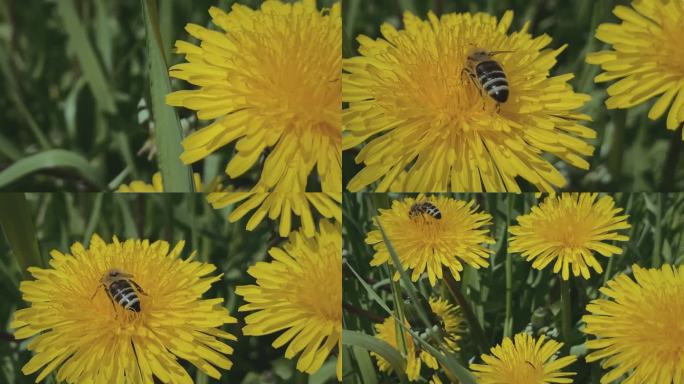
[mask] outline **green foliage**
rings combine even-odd
[[[558,48],[566,43],[568,47],[559,57],[551,75],[574,73],[575,77],[570,82],[576,91],[589,94],[592,98],[581,111],[593,118],[587,125],[597,131],[599,137],[591,142],[595,147],[594,155],[589,159],[590,171],[578,170],[552,157],[554,164],[568,179],[567,191],[677,191],[684,188],[684,171],[679,153],[681,137],[665,128],[665,118],[654,121],[647,118],[648,111],[655,99],[628,110],[607,110],[604,104],[608,83],[597,84],[592,80],[600,72],[600,66],[585,63],[585,54],[609,48],[593,37],[598,24],[619,20],[610,13],[616,5],[629,5],[627,0],[582,0],[575,1],[555,0],[495,0],[480,1],[458,0],[348,0],[343,3],[344,28],[343,33],[343,54],[345,58],[358,55],[357,35],[365,35],[375,39],[381,37],[380,26],[385,22],[402,29],[402,12],[413,12],[424,19],[430,10],[439,15],[452,12],[487,12],[500,18],[506,10],[514,10],[514,19],[510,31],[516,31],[529,21],[529,32],[536,36],[547,34],[554,40],[549,48]],[[358,148],[343,152],[343,187],[362,168],[354,162]],[[673,155],[668,157],[668,149]]]
[[[613,244],[623,249],[623,253],[609,258],[597,256],[605,272],[599,275],[593,272],[590,279],[571,278],[568,284],[570,292],[567,303],[569,311],[562,311],[562,286],[559,275],[553,273],[550,266],[541,271],[531,268],[531,264],[518,255],[507,252],[508,227],[517,223],[516,217],[529,212],[539,200],[534,194],[453,194],[454,198],[465,200],[475,199],[480,208],[493,216],[490,232],[495,241],[489,267],[478,270],[466,266],[461,281],[453,285],[444,280],[431,288],[425,277],[413,283],[401,270],[399,282],[391,282],[394,271],[385,266],[370,267],[373,251],[363,240],[372,228],[378,209],[389,207],[391,200],[404,198],[403,194],[345,194],[343,202],[343,253],[345,260],[343,279],[344,298],[343,302],[345,335],[375,335],[374,325],[393,313],[401,319],[404,315],[403,301],[396,298],[440,296],[455,304],[467,303],[469,308],[461,308],[469,327],[459,344],[462,349],[455,355],[446,354],[440,361],[442,368],[458,376],[459,366],[466,367],[473,360],[478,361],[482,350],[487,351],[506,337],[521,332],[530,332],[537,336],[545,334],[566,344],[562,353],[579,355],[579,360],[567,369],[579,373],[573,380],[578,383],[598,383],[601,373],[599,362],[588,364],[582,358],[586,353],[581,319],[589,302],[600,296],[599,288],[617,274],[630,273],[633,264],[649,267],[664,263],[681,265],[684,261],[684,194],[619,193],[612,195],[617,206],[623,208],[632,227],[626,231],[631,240]],[[376,365],[369,367],[355,350],[347,349],[345,356],[345,381],[351,383],[366,383],[364,370],[374,369],[379,383],[396,383],[396,376],[379,372]],[[373,347],[355,340],[345,340],[345,344],[374,351]],[[440,351],[440,346],[420,342],[423,349]],[[482,329],[482,341],[478,340],[477,327]],[[561,331],[567,323],[567,334]],[[456,287],[456,296],[449,291]]]
[[[297,373],[295,369],[296,361],[284,358],[284,348],[276,349],[271,346],[277,335],[254,337],[243,336],[241,332],[246,314],[237,310],[245,302],[234,293],[236,285],[254,284],[254,279],[245,272],[256,262],[269,259],[266,252],[269,247],[279,245],[286,240],[277,236],[277,229],[271,221],[265,221],[250,233],[245,228],[248,217],[235,223],[229,223],[226,218],[232,207],[221,210],[212,209],[207,203],[205,195],[196,194],[28,194],[25,201],[22,195],[0,194],[0,223],[4,231],[0,236],[0,352],[0,383],[20,384],[33,382],[35,375],[25,377],[19,369],[32,357],[26,347],[27,341],[15,342],[8,326],[16,310],[28,306],[21,299],[19,285],[24,272],[27,265],[46,267],[52,248],[66,253],[74,242],[88,243],[94,232],[109,242],[114,235],[121,239],[136,238],[169,241],[172,245],[181,240],[187,241],[181,257],[188,257],[192,251],[197,251],[197,260],[213,263],[224,276],[205,294],[205,298],[222,297],[231,314],[239,320],[238,324],[227,326],[225,330],[238,336],[238,342],[228,342],[236,350],[230,358],[235,364],[230,371],[223,371],[221,383],[302,383],[319,384],[333,382],[335,375],[335,363],[327,364],[311,377]],[[219,382],[200,374],[191,364],[183,364],[199,384]]]

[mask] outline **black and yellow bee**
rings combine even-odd
[[[507,53],[512,51],[488,51],[481,49],[476,49],[467,56],[467,64],[464,70],[478,87],[480,91],[484,90],[489,96],[497,102],[497,107],[508,100],[509,94],[509,86],[507,78],[503,68],[498,62],[492,59],[493,56],[502,53]]]
[[[126,310],[132,311],[137,313],[141,311],[140,301],[138,294],[146,295],[142,288],[132,279],[133,275],[127,273],[115,268],[105,271],[105,273],[100,280],[101,285],[104,289],[113,305],[117,304]],[[93,297],[98,292],[96,291]]]
[[[426,201],[417,202],[412,205],[409,210],[409,217],[413,218],[417,217],[421,215],[428,215],[436,219],[441,219],[442,216],[440,211],[435,205],[431,203]]]

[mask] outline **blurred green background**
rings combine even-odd
[[[402,28],[402,12],[409,11],[424,19],[430,9],[438,15],[450,12],[486,12],[500,18],[506,10],[514,10],[514,19],[508,33],[519,30],[526,22],[530,22],[529,32],[535,36],[547,34],[554,39],[549,48],[554,49],[568,43],[568,47],[560,56],[551,74],[575,73],[575,78],[570,81],[575,91],[590,94],[592,99],[582,110],[594,119],[588,125],[598,132],[598,137],[593,143],[596,148],[594,156],[588,160],[591,165],[589,172],[573,168],[553,158],[554,164],[568,179],[567,191],[678,191],[684,189],[684,170],[680,165],[681,135],[665,129],[665,117],[653,122],[647,118],[648,111],[657,98],[629,110],[607,110],[604,104],[608,83],[595,84],[592,79],[599,73],[600,67],[584,63],[586,53],[609,48],[593,37],[597,24],[619,21],[611,12],[616,5],[630,5],[628,0],[486,0],[478,1],[456,0],[344,0],[343,5],[344,31],[343,57],[358,56],[356,38],[360,33],[373,38],[380,37],[380,25],[386,22]],[[343,152],[344,186],[361,168],[353,160],[359,148]]]
[[[150,74],[166,77],[166,69],[148,70],[148,49],[146,45],[146,23],[161,33],[164,56],[168,67],[183,61],[183,56],[172,53],[174,43],[177,39],[198,43],[183,29],[188,22],[213,28],[208,11],[212,5],[228,11],[235,2],[258,8],[261,0],[158,0],[81,0],[35,1],[3,0],[0,4],[0,145],[0,190],[21,191],[86,191],[116,189],[120,183],[138,179],[150,182],[153,174],[159,169],[155,158],[156,144],[154,137],[155,117],[152,113]],[[234,148],[230,145],[192,167],[208,181],[222,174]],[[203,126],[208,122],[198,122],[193,111],[178,109],[179,127],[163,127],[181,135]],[[261,167],[257,166],[231,183],[237,187],[251,187],[256,183]],[[158,5],[158,19],[147,20],[143,15],[143,2]],[[172,90],[193,89],[189,84],[173,79],[171,85]],[[333,0],[321,0],[318,5],[329,6]],[[174,108],[164,107],[166,112],[173,114]]]
[[[509,194],[455,194],[450,196],[466,201],[475,200],[482,211],[486,211],[493,217],[489,235],[497,242],[490,247],[494,252],[489,260],[491,266],[477,270],[466,265],[461,282],[456,285],[481,327],[487,354],[490,347],[500,343],[504,336],[524,332],[531,332],[537,337],[543,333],[559,341],[564,341],[561,332],[562,317],[560,295],[560,277],[552,272],[552,264],[540,271],[531,268],[531,264],[518,255],[507,253],[507,225],[517,225],[517,215],[526,214],[540,201],[533,193],[519,195]],[[570,277],[571,298],[570,319],[572,326],[563,354],[571,353],[578,356],[577,361],[563,370],[579,373],[573,379],[575,383],[598,384],[602,372],[599,361],[588,365],[583,359],[587,352],[583,344],[586,338],[580,331],[586,304],[600,295],[598,290],[608,280],[621,273],[630,273],[633,263],[644,267],[659,266],[665,263],[677,265],[684,264],[684,194],[617,193],[612,195],[617,207],[623,208],[632,227],[620,232],[629,236],[629,242],[612,242],[623,249],[623,253],[609,258],[596,255],[605,272],[599,275],[592,270],[590,279]],[[405,298],[409,287],[403,282],[390,283],[390,269],[385,266],[370,267],[373,251],[364,241],[379,208],[388,208],[393,200],[416,195],[345,194],[343,204],[343,256],[348,264],[343,270],[344,308],[344,329],[374,335],[373,325],[389,315],[368,292],[369,286],[391,310],[396,310],[392,291],[402,292]],[[397,376],[380,373],[373,358],[366,351],[367,345],[355,340],[345,350],[345,370],[347,382],[368,384],[397,382]],[[480,362],[478,346],[472,330],[467,330],[459,343],[461,350],[456,357],[459,364],[466,367],[471,362]],[[440,296],[458,305],[449,293],[443,280],[432,289],[425,277],[412,285],[424,296]]]
[[[15,310],[26,307],[18,289],[20,281],[29,277],[25,268],[31,265],[46,266],[52,248],[66,253],[74,242],[88,242],[94,232],[109,242],[114,234],[121,239],[140,238],[169,241],[173,245],[182,239],[187,242],[181,257],[188,257],[193,250],[197,251],[196,259],[215,264],[218,268],[215,274],[224,273],[224,277],[205,294],[205,298],[224,297],[226,308],[240,321],[224,328],[239,337],[237,342],[228,342],[236,349],[230,359],[235,363],[230,371],[222,371],[221,383],[255,384],[260,383],[296,383],[323,384],[335,378],[335,362],[332,358],[322,369],[310,377],[295,370],[295,362],[284,358],[284,348],[275,350],[271,344],[279,334],[257,337],[244,337],[240,330],[244,324],[245,313],[237,312],[237,308],[245,302],[233,292],[237,285],[254,284],[254,279],[246,273],[247,268],[258,261],[267,259],[266,250],[287,240],[278,236],[272,221],[265,220],[252,232],[245,231],[245,226],[249,216],[231,225],[225,218],[232,207],[221,210],[212,209],[202,194],[77,194],[56,193],[52,194],[28,194],[25,200],[21,194],[0,194],[0,224],[4,230],[0,237],[0,383],[15,384],[32,383],[37,375],[24,376],[19,369],[30,359],[31,353],[26,348],[27,340],[16,342],[8,326]],[[197,383],[217,382],[200,373],[191,364],[183,364]],[[55,383],[51,375],[45,383]]]

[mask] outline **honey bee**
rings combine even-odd
[[[439,209],[435,205],[431,203],[426,201],[418,202],[413,204],[410,208],[409,213],[409,217],[412,218],[418,217],[420,215],[426,214],[436,219],[441,219],[441,213]]]
[[[138,294],[146,295],[142,288],[131,278],[134,276],[118,269],[114,268],[106,271],[100,280],[100,284],[104,289],[113,305],[117,304],[125,309],[136,313],[141,311],[140,301]],[[97,293],[93,294],[93,298]]]
[[[493,99],[497,102],[497,110],[501,103],[505,103],[508,99],[509,95],[509,90],[508,81],[505,73],[501,65],[496,61],[492,59],[493,56],[502,53],[508,53],[513,51],[488,51],[481,49],[476,49],[467,56],[467,64],[464,70],[478,88],[481,94],[483,89]]]

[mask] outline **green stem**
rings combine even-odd
[[[504,246],[506,246],[505,270],[506,300],[504,331],[504,337],[512,337],[513,319],[512,312],[512,256],[508,251],[507,247],[508,241],[508,228],[510,228],[510,223],[513,209],[514,199],[514,195],[509,195],[508,198],[506,224],[506,231],[504,234]]]
[[[662,227],[663,205],[663,193],[657,193],[656,196],[656,211],[654,241],[654,247],[652,257],[652,267],[657,268],[661,267],[662,238]]]
[[[565,344],[564,348],[569,349],[570,345],[571,331],[572,327],[571,298],[571,286],[569,281],[564,279],[560,278],[561,300],[561,333]]]
[[[444,268],[443,272],[444,280],[451,295],[460,307],[465,319],[469,326],[470,331],[474,341],[480,353],[487,353],[488,346],[484,336],[483,330],[477,319],[477,318],[471,307],[469,302],[460,290],[460,288],[448,269]]]
[[[625,131],[627,111],[623,109],[615,110],[614,117],[614,124],[611,141],[612,142],[608,161],[608,167],[613,181],[619,180],[622,173],[622,163],[624,152]]]

